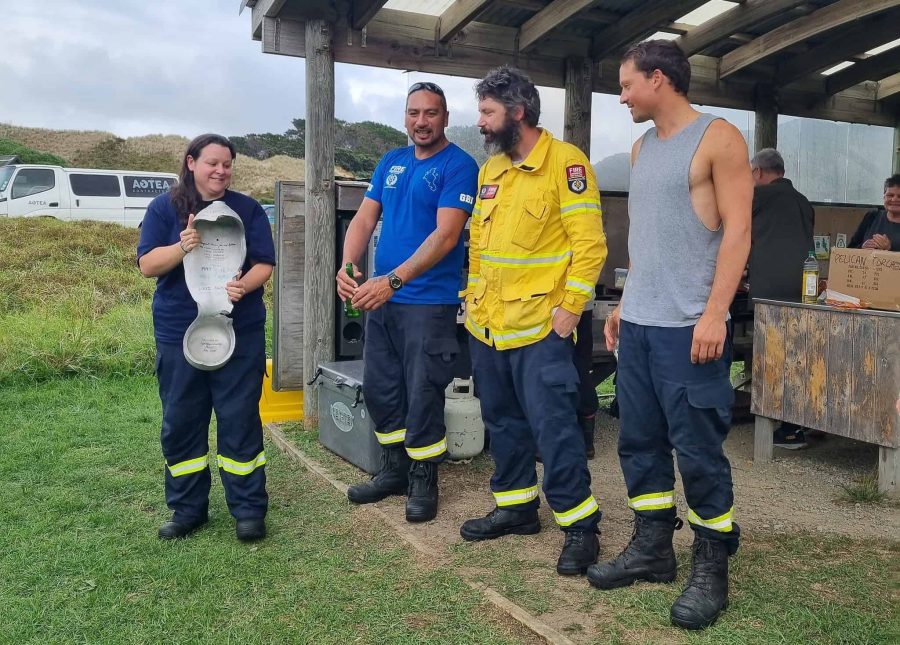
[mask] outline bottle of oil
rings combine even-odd
[[[348,318],[358,318],[361,314],[360,310],[352,305],[351,299],[349,296],[344,302],[344,315]],[[345,271],[349,277],[354,278],[353,264],[349,262],[345,266]]]
[[[818,284],[819,276],[819,266],[814,251],[809,251],[808,256],[803,265],[802,284],[802,302],[805,304],[815,304],[817,299]]]

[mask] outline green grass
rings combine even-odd
[[[158,541],[154,531],[168,515],[162,498],[163,468],[158,443],[159,405],[152,377],[125,379],[62,379],[37,388],[20,385],[0,389],[0,416],[4,421],[4,449],[0,454],[5,489],[0,499],[3,530],[0,534],[0,608],[0,642],[34,643],[269,642],[316,643],[512,643],[508,630],[487,620],[480,596],[449,571],[416,567],[408,552],[384,524],[353,516],[346,499],[269,446],[270,538],[253,546],[237,542],[218,481],[213,482],[210,525],[190,539],[173,543]]]
[[[46,218],[0,218],[0,272],[4,277],[4,286],[0,291],[0,385],[18,383],[41,383],[53,378],[76,376],[136,376],[152,374],[155,350],[150,303],[156,280],[143,278],[137,268],[136,251],[139,231],[112,224],[92,222],[63,222]],[[271,288],[267,288],[265,299],[271,311]],[[267,339],[271,339],[271,319],[269,315]]]
[[[16,155],[21,163],[34,164],[43,164],[64,166],[68,165],[66,161],[60,157],[46,152],[42,152],[28,147],[6,138],[0,138],[0,155]]]
[[[887,497],[885,493],[879,490],[877,474],[873,473],[861,477],[855,483],[848,485],[840,485],[844,492],[842,498],[846,501],[856,503],[879,503],[884,501]]]
[[[598,620],[598,642],[645,642],[636,635],[643,633],[648,642],[660,642],[675,637],[688,643],[742,644],[747,643],[896,643],[898,612],[891,581],[892,571],[897,565],[898,546],[838,537],[800,533],[795,535],[746,537],[738,554],[730,562],[730,606],[715,625],[701,633],[673,632],[668,622],[669,608],[680,592],[689,571],[690,553],[679,553],[679,578],[675,585],[642,584],[636,587],[611,591],[585,590],[580,598],[582,611],[592,611]]]

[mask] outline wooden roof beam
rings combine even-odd
[[[651,8],[644,6],[634,9],[617,22],[609,26],[594,37],[591,58],[600,59],[610,55],[617,54],[627,46],[647,35],[656,31],[661,24],[669,24],[676,18],[684,15],[703,4],[707,0],[668,0],[664,2],[654,3]]]
[[[895,73],[900,72],[900,52],[895,48],[870,57],[847,68],[828,76],[826,83],[826,93],[830,96],[865,81],[879,81]]]
[[[900,95],[900,73],[890,76],[879,81],[876,93],[877,100],[882,100]]]
[[[494,0],[457,0],[440,15],[439,30],[439,41],[446,43],[452,38],[471,21],[475,19],[479,13],[487,7]]]
[[[897,20],[900,20],[900,9],[873,20],[862,21],[846,30],[842,30],[835,36],[786,61],[776,72],[775,82],[779,87],[802,80],[817,71],[828,68],[844,60],[856,58],[859,54],[896,38],[897,30]]]
[[[779,13],[788,11],[805,4],[804,0],[750,0],[729,10],[699,25],[694,29],[675,41],[686,55],[690,56],[704,49],[714,43],[742,31]]]
[[[526,51],[540,39],[567,20],[596,2],[598,0],[555,0],[522,25],[519,36],[519,51]]]
[[[539,12],[546,8],[547,4],[545,0],[494,0],[494,4],[517,10],[535,12]],[[614,22],[620,19],[621,15],[615,12],[596,8],[582,12],[578,19],[583,18],[592,22],[607,24]]]
[[[251,32],[254,38],[261,37],[262,22],[265,17],[276,17],[285,4],[286,0],[256,0],[252,5],[248,4],[252,9],[251,16]]]
[[[355,30],[361,30],[368,24],[387,2],[387,0],[353,0],[351,11],[351,28]]]
[[[749,66],[786,49],[792,45],[828,32],[857,20],[900,6],[900,0],[839,0],[833,4],[779,27],[721,57],[720,78],[726,78]]]

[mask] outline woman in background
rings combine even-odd
[[[260,539],[266,535],[265,517],[268,509],[262,429],[258,408],[265,368],[265,308],[261,297],[276,261],[270,225],[261,205],[249,196],[229,190],[236,149],[226,137],[207,133],[194,139],[186,150],[177,186],[152,201],[142,224],[137,252],[141,274],[158,279],[152,307],[157,354],[156,369],[163,414],[161,440],[165,462],[165,497],[173,516],[157,531],[160,539],[184,538],[207,522],[211,482],[208,435],[211,412],[215,410],[217,422],[217,463],[230,512],[236,520],[236,537],[244,541]],[[194,214],[219,199],[240,216],[245,231],[247,254],[241,274],[225,287],[234,304],[232,315],[236,341],[232,358],[222,367],[213,371],[198,370],[186,361],[182,347],[185,332],[199,312],[186,284],[182,260],[200,244],[200,235],[193,225]]]
[[[900,174],[895,174],[885,180],[883,201],[884,209],[875,209],[867,213],[849,242],[847,247],[894,251],[900,251]]]

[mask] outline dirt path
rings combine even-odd
[[[527,584],[511,597],[542,621],[577,643],[591,642],[598,625],[616,621],[612,608],[587,586],[583,577],[565,578],[555,574],[555,563],[562,541],[547,503],[542,503],[540,514],[543,529],[539,535],[465,544],[458,534],[462,521],[483,515],[494,506],[487,484],[494,465],[485,454],[466,464],[444,464],[440,471],[441,498],[438,519],[422,525],[405,524],[403,498],[392,497],[376,505],[394,524],[412,532],[425,553],[448,554],[464,578],[502,585],[503,567],[514,567]],[[735,485],[735,515],[746,539],[801,532],[837,534],[853,538],[897,540],[900,535],[900,506],[895,502],[879,504],[856,504],[840,501],[843,485],[853,484],[860,476],[873,473],[877,463],[877,447],[832,436],[815,440],[803,451],[788,451],[776,448],[773,462],[762,466],[752,462],[753,430],[751,425],[734,426],[725,447],[731,460]],[[601,414],[596,441],[597,458],[589,463],[593,479],[592,489],[603,511],[601,559],[613,558],[630,539],[633,513],[627,508],[625,488],[616,453],[617,421]],[[320,457],[326,469],[348,484],[368,477],[325,451]],[[661,638],[683,643],[682,634],[661,632],[630,633],[624,642],[657,642]],[[676,549],[686,552],[694,536],[687,526],[676,534]],[[680,517],[687,512],[680,481],[675,483]]]
[[[800,530],[836,533],[855,538],[897,538],[900,534],[900,508],[895,504],[857,504],[841,501],[842,485],[851,485],[861,476],[872,473],[876,467],[878,450],[875,446],[834,436],[811,440],[808,449],[791,451],[775,448],[774,461],[763,465],[753,463],[753,429],[750,424],[733,427],[725,447],[731,461],[735,486],[735,517],[744,532],[786,533]],[[459,541],[458,529],[463,520],[488,512],[494,505],[487,486],[492,467],[491,460],[481,457],[469,464],[449,464],[441,468],[441,508],[438,519],[422,527],[425,534],[445,542]],[[632,513],[626,506],[627,495],[616,451],[618,427],[615,419],[603,416],[599,423],[596,445],[597,458],[589,462],[593,480],[592,488],[604,514],[602,525],[604,553],[625,545],[630,536]],[[553,527],[554,523],[548,505],[542,503],[541,519],[545,527]],[[400,497],[381,502],[386,507],[402,512],[404,503]],[[675,484],[680,514],[684,514],[686,506],[680,481]],[[683,545],[691,544],[692,532],[684,530],[675,534]],[[560,538],[555,532],[544,530],[540,537],[554,543]]]

